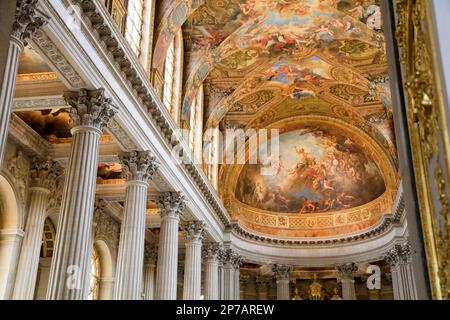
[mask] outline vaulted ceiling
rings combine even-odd
[[[191,105],[200,87],[204,87],[204,129],[219,126],[223,128],[276,128],[280,130],[281,154],[278,176],[270,178],[260,176],[257,165],[221,165],[220,180],[224,182],[219,191],[230,213],[248,227],[260,232],[294,237],[313,236],[329,236],[362,230],[378,222],[383,215],[390,211],[390,204],[397,185],[397,159],[392,119],[392,111],[381,11],[378,0],[207,0],[181,2],[166,4],[165,17],[173,23],[161,23],[157,50],[164,53],[164,45],[176,29],[174,25],[182,23],[185,55],[182,117],[188,119]]]

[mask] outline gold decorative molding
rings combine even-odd
[[[422,224],[430,281],[434,299],[450,299],[450,280],[446,272],[450,267],[450,216],[448,189],[449,184],[450,164],[449,158],[450,152],[448,127],[445,112],[445,102],[443,84],[443,79],[438,61],[436,37],[432,15],[431,1],[426,0],[397,0],[396,4],[397,22],[396,36],[401,52],[401,62],[404,66],[404,79],[407,92],[407,109],[408,124]]]
[[[18,74],[17,77],[17,81],[37,81],[50,80],[54,80],[58,79],[56,73],[52,72],[42,72],[40,73],[36,73]]]
[[[257,209],[242,203],[235,199],[231,200],[229,210],[232,214],[238,216],[240,223],[251,229],[268,234],[280,235],[291,237],[312,237],[333,236],[356,232],[369,228],[379,222],[384,215],[392,213],[392,201],[395,191],[386,191],[381,197],[365,205],[355,208],[337,212],[302,214],[274,213]]]

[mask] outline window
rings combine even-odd
[[[91,276],[89,285],[89,289],[88,300],[98,300],[99,298],[99,293],[100,271],[100,266],[99,257],[95,249],[93,249],[91,259],[91,266],[90,264]]]
[[[181,94],[183,62],[183,39],[182,30],[180,29],[174,38],[174,39],[168,48],[165,60],[164,75],[163,102],[176,123],[179,123],[180,119]]]
[[[163,100],[164,104],[170,112],[172,111],[174,87],[175,65],[175,41],[172,42],[168,49],[166,58],[165,62],[164,79],[164,89]]]
[[[203,87],[201,86],[191,106],[189,124],[190,133],[189,134],[189,145],[195,156],[200,161],[202,156],[203,126]]]
[[[125,38],[129,43],[132,49],[138,57],[141,55],[142,32],[144,20],[144,0],[128,0],[125,34]]]

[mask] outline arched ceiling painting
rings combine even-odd
[[[219,191],[231,215],[256,231],[287,236],[315,236],[332,235],[361,230],[379,221],[381,215],[389,212],[392,195],[397,183],[397,164],[384,36],[379,0],[206,0],[202,1],[176,1],[167,7],[166,16],[173,15],[173,10],[182,3],[186,4],[183,31],[185,47],[183,117],[189,119],[190,106],[202,84],[205,95],[204,105],[205,111],[204,128],[213,127],[265,128],[275,127],[281,130],[281,165],[278,177],[266,178],[259,175],[257,165],[221,165],[219,178],[224,182]],[[313,125],[297,120],[309,116],[317,116],[322,120]],[[158,40],[162,37],[164,26],[162,21]],[[157,48],[163,53],[165,44]],[[170,28],[173,35],[176,27]]]

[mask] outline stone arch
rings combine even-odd
[[[98,256],[99,262],[98,266],[99,268],[98,272],[99,276],[98,283],[98,300],[108,300],[112,299],[113,280],[114,276],[114,270],[113,255],[106,241],[101,239],[97,239],[94,243],[93,249]]]
[[[5,175],[0,175],[0,299],[9,299],[12,293],[15,277],[15,272],[17,265],[21,241],[23,237],[23,207],[22,207],[19,194],[10,179]]]

